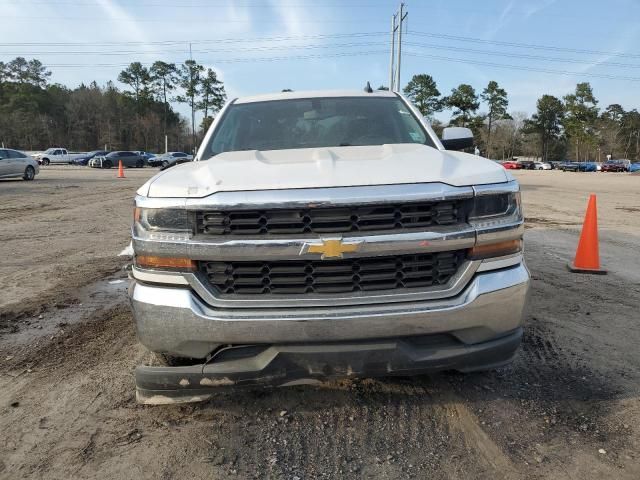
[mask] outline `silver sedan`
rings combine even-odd
[[[37,161],[21,152],[10,149],[0,149],[0,178],[22,178],[28,181],[33,180],[39,172],[39,166]]]

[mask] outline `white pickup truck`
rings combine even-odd
[[[231,100],[213,122],[194,160],[155,175],[138,190],[132,230],[134,256],[129,293],[139,340],[163,361],[136,368],[137,399],[148,404],[206,400],[221,386],[314,384],[327,378],[414,374],[438,370],[478,371],[505,365],[513,359],[521,340],[523,315],[530,277],[523,258],[523,219],[518,182],[500,164],[456,150],[473,146],[471,131],[461,128],[446,128],[440,141],[414,106],[397,92],[291,92]]]
[[[56,163],[61,164],[72,164],[74,159],[81,157],[86,154],[82,153],[69,153],[66,149],[55,147],[47,149],[43,152],[32,155],[34,159],[38,161],[39,164],[45,166]]]

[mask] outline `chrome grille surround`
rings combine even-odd
[[[194,217],[197,211],[269,209],[290,209],[399,204],[417,202],[465,201],[478,195],[518,191],[517,181],[475,187],[454,187],[440,183],[259,191],[220,192],[201,198],[153,198],[142,196],[136,196],[136,206],[146,208],[171,208],[188,210]],[[459,294],[470,281],[483,262],[464,260],[446,284],[423,287],[322,294],[317,293],[268,295],[262,294],[222,294],[212,286],[204,272],[169,272],[133,269],[153,282],[165,283],[164,277],[171,278],[174,283],[187,284],[207,304],[217,308],[241,309],[252,308],[287,308],[362,305],[430,300],[452,297]],[[303,246],[310,241],[322,241],[328,237],[321,234],[289,235],[200,235],[192,233],[151,232],[134,225],[132,232],[133,248],[137,255],[183,256],[200,261],[251,261],[318,260],[319,255],[305,252]],[[462,222],[454,225],[438,225],[424,229],[371,232],[353,232],[329,236],[341,238],[343,242],[363,242],[357,252],[344,254],[344,259],[417,254],[463,250],[480,243],[521,238],[524,231],[522,215],[520,211],[495,223]]]

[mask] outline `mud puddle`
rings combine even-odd
[[[109,310],[126,303],[128,282],[126,272],[121,270],[100,280],[82,287],[75,293],[63,302],[45,306],[41,313],[26,316],[14,322],[10,331],[3,332],[0,336],[0,352],[11,357],[11,350],[33,345],[45,340],[49,340],[54,336],[68,328],[83,322],[92,322],[92,317],[101,318],[96,313],[105,310]],[[4,356],[0,361],[4,360]]]

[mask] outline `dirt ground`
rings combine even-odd
[[[523,349],[511,367],[488,373],[467,375],[448,373],[420,377],[332,382],[319,387],[293,387],[269,390],[225,390],[209,403],[180,406],[145,407],[135,404],[132,369],[149,356],[136,341],[126,301],[122,249],[127,245],[134,189],[153,173],[150,169],[126,171],[127,180],[115,180],[115,172],[59,166],[44,168],[35,182],[0,181],[0,244],[2,248],[0,276],[0,479],[117,478],[270,478],[275,479],[358,478],[567,479],[640,479],[640,175],[545,172],[515,172],[522,184],[528,227],[526,231],[526,255],[533,279]],[[602,260],[609,273],[606,277],[569,274],[565,265],[572,257],[589,192],[598,194]]]

